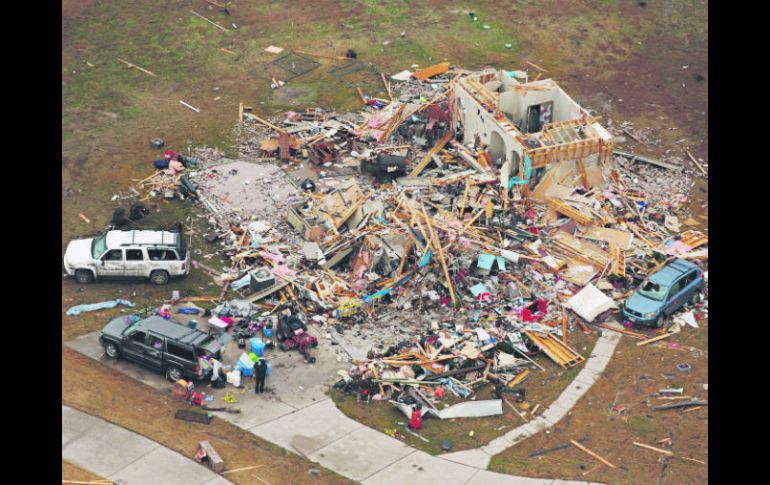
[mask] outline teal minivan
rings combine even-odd
[[[624,305],[622,312],[625,321],[629,321],[635,325],[660,327],[666,318],[678,310],[688,302],[695,303],[699,295],[705,287],[704,275],[699,266],[694,263],[681,259],[676,259],[648,277],[642,283]]]

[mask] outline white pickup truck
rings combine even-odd
[[[79,283],[89,283],[97,279],[148,278],[155,284],[160,285],[166,284],[171,277],[186,275],[190,270],[190,255],[185,243],[183,234],[180,230],[112,230],[94,238],[74,240],[69,243],[64,256],[64,269],[67,274],[75,277]]]

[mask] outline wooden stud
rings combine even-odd
[[[574,440],[571,439],[570,442],[571,444],[585,453],[600,461],[606,465],[612,468],[616,468],[616,466],[611,463],[592,451],[582,445]]]
[[[451,299],[454,306],[458,304],[457,303],[448,269],[445,260],[442,246],[441,245],[433,230],[430,219],[427,215],[423,204],[421,207],[423,216],[424,216],[432,239],[435,240],[435,243],[438,248],[439,257],[447,282],[450,294]]]

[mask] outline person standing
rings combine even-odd
[[[256,381],[255,388],[255,393],[264,393],[264,383],[267,372],[267,364],[266,359],[260,358],[255,365],[255,369],[254,373]]]

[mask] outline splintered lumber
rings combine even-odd
[[[285,131],[284,129],[274,125],[267,121],[253,114],[250,114],[251,118],[252,118],[264,125],[280,133]]]
[[[564,345],[567,345],[567,327],[568,319],[566,309],[566,307],[562,307],[562,341]]]
[[[88,224],[90,224],[91,221],[82,213],[79,213],[78,216],[82,219]]]
[[[325,58],[335,60],[351,60],[351,59],[347,57],[337,56],[333,56],[305,51],[297,49],[293,49],[293,52],[300,54],[308,55],[311,56]]]
[[[221,474],[223,475],[227,474],[232,473],[249,470],[259,468],[265,466],[264,464],[262,465],[258,465],[239,468],[222,472]]]
[[[419,175],[428,165],[432,159],[433,155],[434,155],[440,151],[452,136],[451,130],[445,134],[445,136],[441,138],[437,144],[425,155],[421,161],[413,170],[409,175],[411,177],[415,177]]]
[[[431,237],[438,249],[439,256],[440,260],[446,279],[450,294],[451,299],[454,306],[458,304],[457,303],[451,280],[444,256],[443,249],[440,242],[436,236],[431,224],[430,219],[427,214],[425,210],[424,206],[421,206],[422,213],[426,220]]]
[[[463,368],[456,369],[437,374],[433,374],[426,376],[424,380],[419,382],[432,381],[443,378],[471,372],[473,372],[485,369],[487,365],[486,364],[482,364],[473,367]]]
[[[695,164],[702,173],[707,176],[709,174],[708,173],[694,157],[690,152],[689,150],[686,150],[686,152],[691,161]]]
[[[561,367],[565,369],[570,368],[586,360],[573,349],[554,337],[550,334],[546,334],[546,337],[542,337],[532,330],[523,332],[529,337],[532,342],[536,345],[550,358]]]
[[[573,445],[570,443],[565,443],[537,451],[531,452],[527,455],[530,457],[534,457],[567,448]],[[590,437],[586,437],[576,440],[580,443],[590,441]]]
[[[675,334],[672,332],[668,332],[661,335],[642,341],[637,343],[636,345],[639,346],[643,346],[669,337]]]
[[[362,103],[365,105],[367,104],[364,94],[360,87],[357,87],[356,90]]]
[[[681,234],[680,242],[684,243],[694,249],[703,245],[707,244],[709,238],[701,232],[694,230],[689,230],[682,233]]]
[[[507,400],[506,399],[502,399],[502,401],[506,404],[515,412],[521,417],[521,419],[528,423],[528,421],[526,417],[513,405]]]
[[[178,101],[184,106],[198,113],[200,113],[200,110],[181,100]]]
[[[529,61],[525,61],[527,64],[542,72],[548,72],[548,71],[541,67]]]
[[[209,442],[207,439],[203,441],[199,442],[199,450],[208,458],[208,462],[212,470],[216,472],[221,472],[224,468],[225,464],[223,460],[218,453]]]
[[[387,81],[385,77],[384,73],[380,73],[381,78],[384,86],[386,90],[388,97],[390,101],[393,101],[390,85]]]
[[[668,450],[666,450],[658,448],[652,446],[637,442],[632,442],[635,446],[644,448],[663,454],[671,456],[675,454],[674,453]]]
[[[192,10],[190,10],[191,13],[196,16],[202,19],[220,29],[226,32],[230,31],[226,28],[216,23]]]
[[[413,74],[416,79],[422,81],[434,76],[446,73],[449,70],[450,64],[449,62],[442,63],[436,64],[423,69],[417,70]]]
[[[612,468],[616,468],[617,467],[602,457],[580,444],[574,440],[570,440],[570,443],[580,450],[598,460],[608,466]]]
[[[120,58],[117,58],[117,60],[125,64],[130,68],[135,68],[145,73],[154,77],[158,77],[156,75],[150,71],[139,66],[124,60]]]
[[[578,210],[559,199],[550,199],[548,202],[548,207],[574,220],[578,223],[585,226],[593,225],[595,221],[593,217]]]
[[[675,403],[653,407],[653,410],[658,411],[673,409],[685,408],[689,407],[698,406],[707,406],[709,401],[690,401],[686,402]]]

